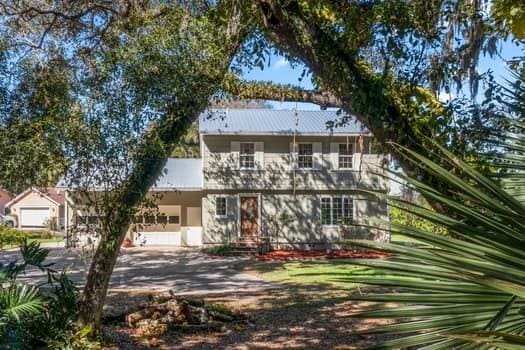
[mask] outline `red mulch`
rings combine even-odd
[[[328,252],[321,250],[277,250],[268,252],[257,256],[257,259],[265,261],[272,260],[306,260],[329,259],[341,259],[364,258],[380,258],[390,255],[383,252],[368,250],[336,249]]]

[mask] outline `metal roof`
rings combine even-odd
[[[151,189],[155,191],[166,190],[198,190],[202,189],[202,159],[198,158],[189,159],[169,158],[158,179]],[[74,183],[69,185],[66,178],[62,177],[55,186],[62,189],[73,188],[79,187]],[[95,181],[95,183],[89,184],[94,190],[101,190],[108,187]],[[77,179],[76,183],[82,183],[82,179]],[[113,186],[117,184],[109,184]]]
[[[369,132],[355,117],[336,111],[329,110],[307,111],[298,111],[290,110],[258,109],[217,109],[203,112],[199,118],[199,131],[203,134],[257,134],[280,135],[290,135],[294,133],[306,135],[355,134],[369,134]]]
[[[161,176],[159,178],[153,188],[153,190],[170,189],[202,189],[202,159],[198,158],[194,159],[187,159],[169,158]]]

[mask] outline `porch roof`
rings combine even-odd
[[[169,158],[160,176],[150,190],[154,191],[175,190],[173,191],[182,190],[194,191],[202,189],[202,159],[198,158],[189,159],[175,158]],[[80,183],[95,191],[103,190],[116,185],[116,183],[111,183],[105,186],[101,179],[98,171],[94,169],[94,180],[89,182],[90,178],[77,179],[70,185],[66,178],[62,177],[57,183],[56,188],[61,189],[74,189],[80,187],[76,184]],[[126,177],[125,170],[122,170],[121,182]],[[112,181],[119,181],[118,178]]]
[[[197,190],[202,189],[202,159],[198,158],[193,159],[169,158],[167,162],[162,175],[158,179],[152,190],[157,190],[157,191],[166,189],[185,190]]]

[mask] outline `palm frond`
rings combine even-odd
[[[14,320],[17,322],[21,322],[26,317],[38,316],[43,309],[43,301],[38,293],[38,289],[30,286],[17,284],[13,284],[6,288],[0,288],[0,319]]]
[[[49,250],[41,248],[39,242],[33,241],[25,244],[21,246],[20,251],[21,249],[21,254],[26,265],[31,265],[39,268],[44,270],[53,264],[51,263],[44,264],[44,262],[47,257],[49,253]]]
[[[386,349],[412,347],[423,349],[522,349],[524,345],[525,323],[525,225],[525,185],[525,157],[523,153],[525,138],[523,123],[513,123],[512,139],[501,139],[499,150],[506,150],[504,155],[493,155],[491,164],[496,176],[487,176],[460,159],[440,145],[435,144],[435,151],[441,155],[443,163],[439,164],[402,146],[397,146],[398,152],[449,186],[450,192],[443,193],[420,181],[399,175],[413,188],[445,209],[445,213],[438,213],[428,208],[396,198],[389,198],[390,204],[447,229],[448,236],[396,223],[390,223],[390,231],[417,240],[422,245],[410,246],[399,243],[384,243],[362,240],[351,240],[352,245],[389,252],[391,256],[384,259],[358,260],[353,263],[374,268],[374,274],[360,270],[341,278],[348,282],[361,283],[395,289],[395,293],[359,295],[351,297],[356,300],[364,300],[375,303],[371,308],[355,314],[355,317],[393,319],[394,323],[362,331],[364,335],[394,333],[400,337],[377,345],[374,349]]]

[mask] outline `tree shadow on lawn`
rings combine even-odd
[[[207,303],[221,305],[231,310],[246,313],[251,321],[247,323],[228,324],[224,333],[209,333],[189,334],[171,333],[162,338],[162,348],[171,349],[295,349],[329,349],[337,347],[341,349],[362,349],[392,337],[388,335],[379,337],[373,336],[363,337],[353,333],[387,322],[383,320],[372,320],[352,318],[352,314],[362,310],[372,304],[349,301],[349,295],[360,292],[354,285],[329,282],[325,275],[321,280],[316,269],[319,265],[332,270],[332,276],[344,275],[344,267],[350,267],[351,262],[335,261],[321,264],[317,261],[311,262],[251,262],[244,264],[244,270],[255,273],[263,277],[269,273],[279,274],[290,263],[298,271],[310,271],[295,275],[299,282],[287,279],[277,282],[279,288],[261,291],[240,291],[232,293],[207,294],[205,298]],[[364,287],[361,291],[367,292],[372,288]],[[141,339],[142,344],[147,344],[147,339]]]
[[[357,265],[350,259],[331,259],[329,260],[299,261],[275,261],[267,262],[263,261],[254,263],[246,266],[245,271],[256,275],[268,281],[280,283],[290,283],[305,287],[312,285],[323,286],[333,288],[342,288],[348,290],[359,288],[357,284],[345,279],[345,276],[349,276],[356,272],[370,274],[374,273],[374,269]]]
[[[169,333],[159,339],[159,348],[164,349],[329,349],[338,347],[342,349],[362,349],[381,341],[386,337],[363,337],[352,333],[380,324],[380,320],[366,320],[349,317],[354,313],[366,308],[367,304],[348,301],[348,295],[335,293],[320,286],[312,286],[305,289],[292,286],[273,291],[241,292],[234,295],[218,295],[206,297],[206,303],[219,305],[234,311],[240,311],[248,315],[249,322],[227,324],[224,332],[199,333],[193,334]],[[146,349],[149,339],[134,338],[126,327],[110,327],[107,329],[114,339],[117,335],[123,338],[114,349]]]

